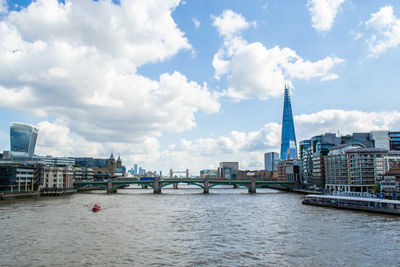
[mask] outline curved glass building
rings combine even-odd
[[[10,124],[10,146],[11,154],[15,156],[26,156],[33,157],[36,143],[38,134],[38,130],[34,126],[22,123],[14,122]]]

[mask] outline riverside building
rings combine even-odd
[[[37,191],[39,187],[39,183],[38,170],[37,165],[29,164],[17,164],[12,164],[0,165],[0,192],[10,193],[31,192]]]
[[[359,148],[363,145],[359,143],[357,144],[352,144],[348,146],[349,148],[340,153],[335,153],[335,149],[332,149],[333,153],[325,158],[326,178],[326,183],[325,188],[331,191],[343,191],[368,192],[372,190],[375,185],[376,178],[385,174],[385,157],[387,156],[388,150],[376,148]],[[340,147],[336,149],[343,149],[343,147]],[[358,146],[358,149],[353,147]]]
[[[74,173],[72,167],[65,167],[49,166],[45,165],[39,167],[39,175],[41,183],[40,190],[42,194],[52,194],[54,193],[61,194],[65,193],[69,191],[73,191],[73,179]]]
[[[335,134],[331,133],[326,133],[322,135],[315,136],[308,140],[304,140],[300,142],[299,151],[301,172],[303,184],[309,187],[323,188],[325,182],[325,175],[324,158],[328,153],[330,148],[339,145],[341,141]]]
[[[300,141],[299,152],[302,180],[305,187],[309,187],[324,188],[326,183],[327,183],[325,163],[325,158],[329,155],[337,155],[348,149],[350,143],[350,147],[357,148],[372,148],[374,147],[389,150],[389,131],[373,131],[366,133],[354,133],[350,135],[346,135],[339,137],[332,133],[326,133],[322,135],[315,136],[308,140]],[[332,151],[331,148],[335,148]]]

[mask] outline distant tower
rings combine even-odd
[[[283,115],[282,124],[281,149],[280,158],[281,160],[292,159],[297,159],[297,145],[296,141],[294,125],[293,118],[291,103],[289,88],[286,84],[285,86]]]
[[[116,162],[116,168],[117,168],[121,169],[122,167],[122,161],[119,155],[118,158]]]
[[[108,170],[108,174],[111,176],[109,177],[114,177],[115,175],[115,159],[113,155],[113,152],[110,156],[109,160],[108,158],[108,164],[107,168]]]

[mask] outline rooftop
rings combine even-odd
[[[361,143],[357,142],[350,142],[348,143],[342,144],[329,148],[330,151],[333,150],[339,149],[354,145],[358,145],[362,148],[365,148],[365,145]]]
[[[357,148],[355,149],[350,149],[345,152],[348,153],[386,153],[389,151],[385,149],[375,148]]]

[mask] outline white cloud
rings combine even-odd
[[[340,7],[346,0],[308,0],[307,6],[311,14],[312,27],[319,32],[324,32],[328,31],[332,28],[334,20]]]
[[[300,139],[310,138],[311,136],[329,132],[337,133],[339,131],[344,134],[350,134],[354,132],[368,132],[372,130],[397,130],[400,124],[400,111],[382,112],[368,112],[356,111],[334,110],[324,110],[316,113],[299,115],[294,118],[297,134]]]
[[[201,24],[199,20],[196,18],[192,18],[192,22],[193,22],[196,28],[199,28]]]
[[[245,29],[248,24],[241,15],[233,13],[227,16],[226,11],[219,17],[214,17],[214,24],[220,33],[224,38],[224,46],[214,55],[213,62],[216,79],[220,79],[222,76],[226,75],[230,83],[229,88],[224,93],[228,96],[239,100],[244,98],[257,97],[261,99],[265,99],[281,95],[285,83],[291,83],[291,79],[301,79],[308,80],[312,78],[319,78],[323,81],[337,79],[338,75],[331,72],[333,67],[344,62],[344,60],[334,56],[313,62],[302,58],[295,51],[288,48],[281,48],[278,46],[269,49],[259,42],[247,43],[239,33],[241,29]],[[234,17],[237,22],[230,28],[227,26],[232,19],[226,19],[226,17]]]
[[[363,36],[363,34],[359,32],[356,32],[352,30],[348,32],[348,35],[352,36],[354,39],[354,40],[358,40],[362,38]]]
[[[251,26],[256,26],[256,22],[247,22],[243,16],[231,10],[226,10],[220,15],[222,16],[212,16],[213,22],[213,26],[214,26],[218,29],[219,34],[225,38],[230,38]]]
[[[367,28],[371,29],[376,30],[378,35],[374,34],[367,40],[369,47],[371,53],[370,56],[377,56],[385,52],[390,48],[396,48],[400,43],[400,20],[394,15],[393,6],[386,6],[381,8],[375,13],[371,14],[371,17],[365,24]]]
[[[60,119],[68,130],[89,142],[107,142],[140,143],[152,136],[159,136],[164,131],[181,131],[191,129],[196,126],[194,114],[198,111],[215,112],[219,109],[217,95],[209,90],[206,83],[201,85],[188,79],[179,72],[161,74],[158,80],[152,80],[136,73],[136,69],[146,63],[166,60],[182,50],[191,49],[191,45],[175,23],[171,14],[180,1],[168,0],[161,5],[156,1],[141,0],[121,1],[120,6],[108,1],[76,0],[66,1],[65,5],[55,0],[39,0],[32,3],[24,10],[12,12],[0,21],[0,107],[30,112],[42,116],[52,115]]]

